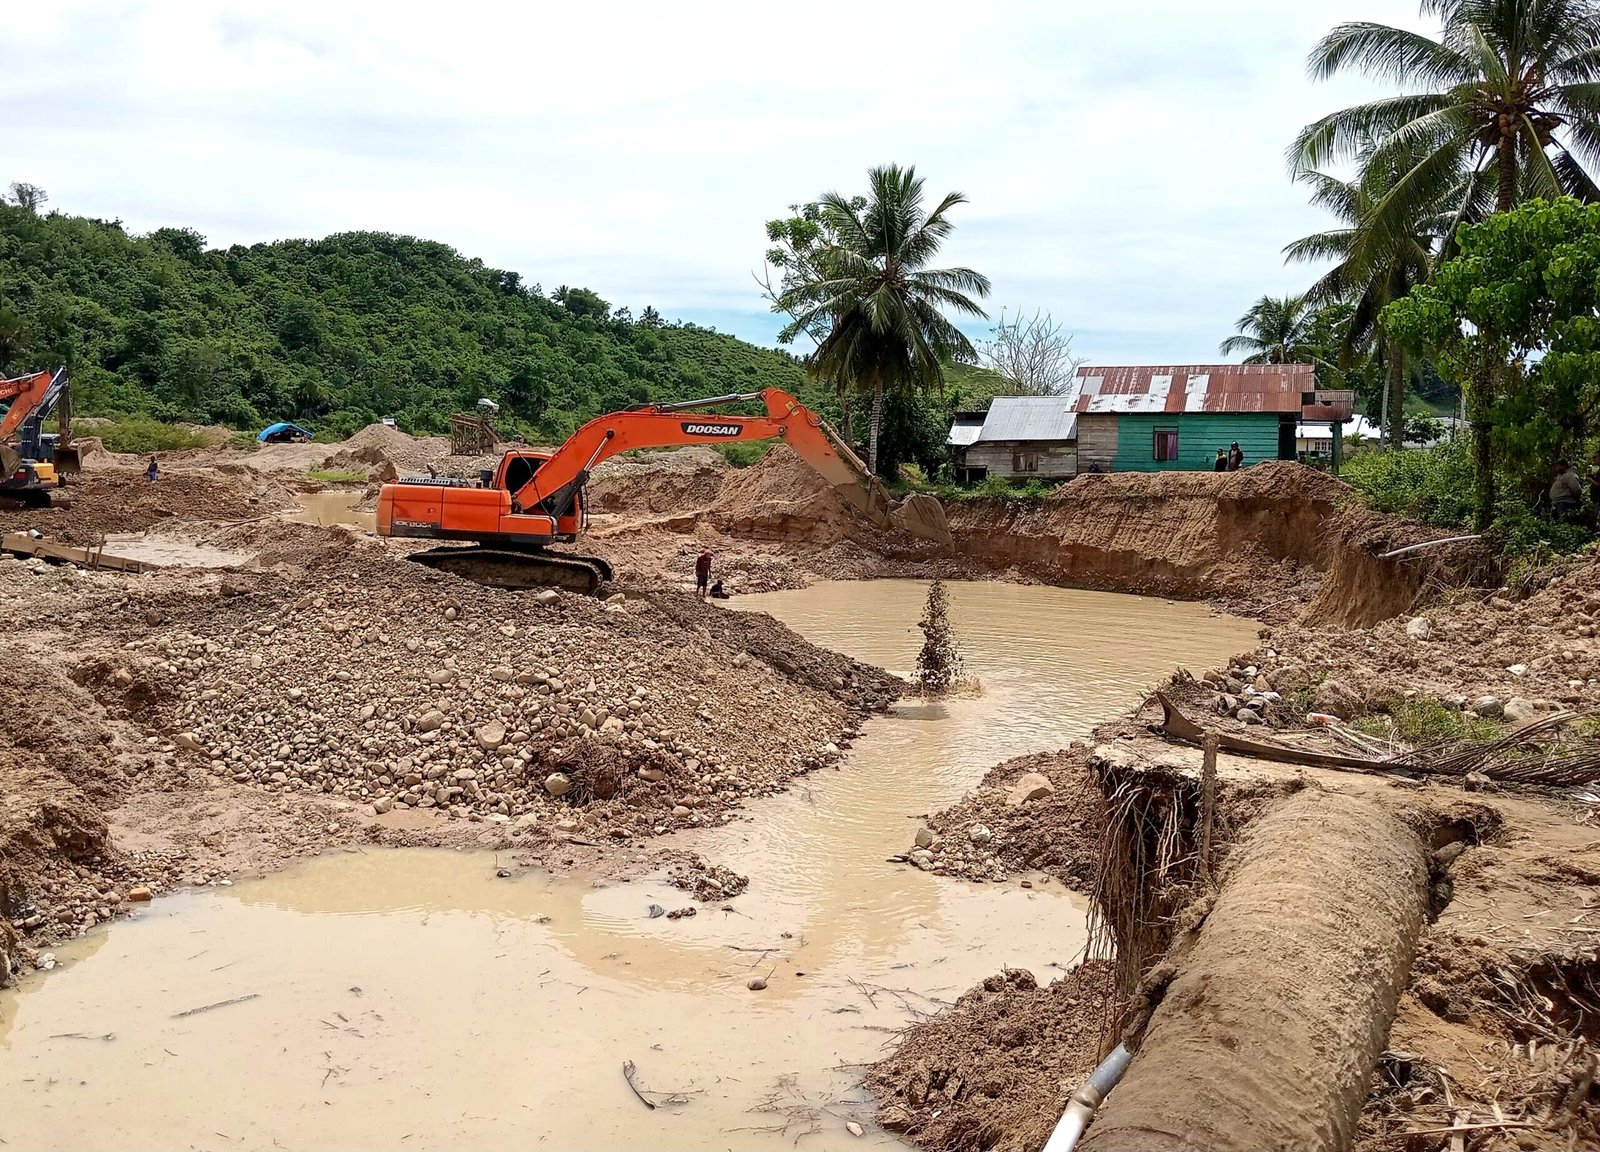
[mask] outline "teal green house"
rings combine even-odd
[[[1078,473],[1213,469],[1218,449],[1241,448],[1245,466],[1272,459],[1296,460],[1296,432],[1299,422],[1350,419],[1346,401],[1317,391],[1312,365],[1232,365],[1079,367],[1074,382]]]

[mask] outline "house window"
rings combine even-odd
[[[1013,472],[1018,474],[1025,473],[1037,473],[1039,466],[1039,454],[1034,452],[1013,452]]]
[[[1156,429],[1153,435],[1153,456],[1155,461],[1160,462],[1177,461],[1179,454],[1179,438],[1177,429]]]

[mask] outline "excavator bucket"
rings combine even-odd
[[[815,454],[803,453],[811,464],[878,527],[896,529],[943,546],[951,546],[952,539],[943,505],[929,494],[913,493],[896,506],[884,485],[867,471],[866,466],[830,425],[820,422],[820,428],[836,455],[836,459],[816,458]]]
[[[57,445],[54,454],[54,463],[57,473],[63,475],[74,475],[81,472],[81,455],[76,445]]]

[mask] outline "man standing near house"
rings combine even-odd
[[[695,564],[696,594],[697,599],[704,601],[707,597],[713,554],[709,549],[705,549],[697,558]]]
[[[1231,443],[1227,458],[1227,470],[1231,472],[1239,470],[1242,466],[1244,455],[1239,444],[1237,441]]]
[[[1566,459],[1556,461],[1555,471],[1556,475],[1549,491],[1553,515],[1560,520],[1570,517],[1581,507],[1582,486],[1577,473]]]
[[[1225,472],[1229,470],[1228,450],[1220,447],[1216,451],[1216,456],[1214,464],[1214,472]]]

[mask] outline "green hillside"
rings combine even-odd
[[[488,396],[503,405],[503,429],[555,440],[595,414],[651,400],[673,400],[777,386],[831,410],[826,390],[809,383],[793,357],[689,324],[667,324],[649,308],[638,318],[583,289],[544,291],[442,244],[382,233],[351,233],[213,250],[192,230],[168,228],[132,237],[118,223],[59,214],[40,216],[23,207],[0,203],[0,374],[65,363],[72,368],[76,409],[83,413],[143,413],[161,420],[214,422],[250,429],[278,419],[296,420],[335,437],[390,414],[408,431],[442,431],[450,414]]]

